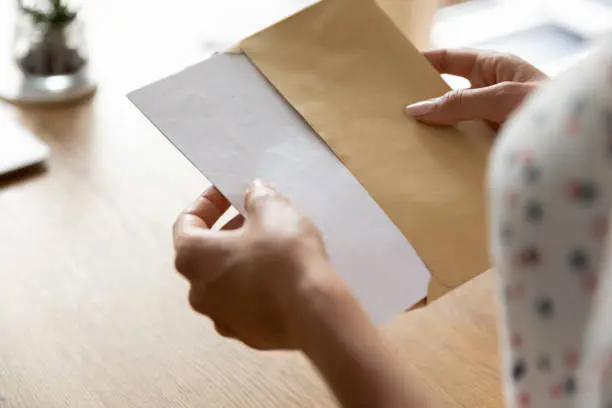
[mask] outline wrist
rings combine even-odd
[[[285,308],[286,314],[286,325],[295,348],[309,354],[313,347],[317,347],[322,339],[333,337],[346,327],[343,323],[357,314],[366,317],[359,304],[343,281],[333,270],[328,261],[322,263],[314,262],[305,267],[309,268],[297,286],[295,291],[289,299]]]

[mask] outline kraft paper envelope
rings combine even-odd
[[[466,123],[458,127],[432,127],[420,124],[404,115],[403,108],[408,103],[438,96],[449,90],[439,75],[410,43],[377,5],[370,0],[324,0],[242,41],[239,47],[330,147],[377,202],[415,248],[433,275],[428,298],[432,300],[489,268],[485,235],[483,187],[486,160],[492,141],[492,134],[483,123]]]

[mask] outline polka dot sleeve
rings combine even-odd
[[[491,157],[489,172],[490,225],[491,249],[500,284],[502,354],[504,361],[507,406],[523,408],[566,407],[595,407],[612,408],[612,381],[607,373],[604,340],[596,352],[592,339],[594,327],[602,326],[594,318],[603,267],[612,195],[612,53],[600,51],[566,73],[547,84],[522,107],[501,132]],[[612,315],[608,315],[608,324],[612,326]]]

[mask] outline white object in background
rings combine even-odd
[[[367,192],[319,137],[265,79],[245,56],[221,54],[172,76],[131,93],[129,98],[167,138],[240,209],[248,182],[257,177],[269,182],[289,197],[302,210],[310,216],[323,233],[331,259],[338,273],[344,278],[375,322],[380,323],[409,308],[426,296],[430,276],[429,272],[410,244]]]
[[[48,158],[50,151],[49,147],[42,142],[28,131],[20,126],[9,118],[0,114],[0,175],[15,171],[29,166],[41,163]]]
[[[612,0],[499,0],[497,1],[472,1],[444,8],[437,13],[431,37],[434,47],[447,48],[477,48],[514,53],[532,63],[550,76],[555,76],[591,53],[600,41],[607,39],[612,30]],[[454,81],[452,87],[464,87],[464,83]]]

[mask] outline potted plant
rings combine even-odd
[[[67,4],[67,0],[47,0],[26,4],[26,0],[17,0],[21,19],[15,46],[16,60],[18,66],[24,74],[39,76],[71,75],[79,72],[86,66],[87,62],[84,52],[84,43],[82,30],[78,18],[78,12]]]

